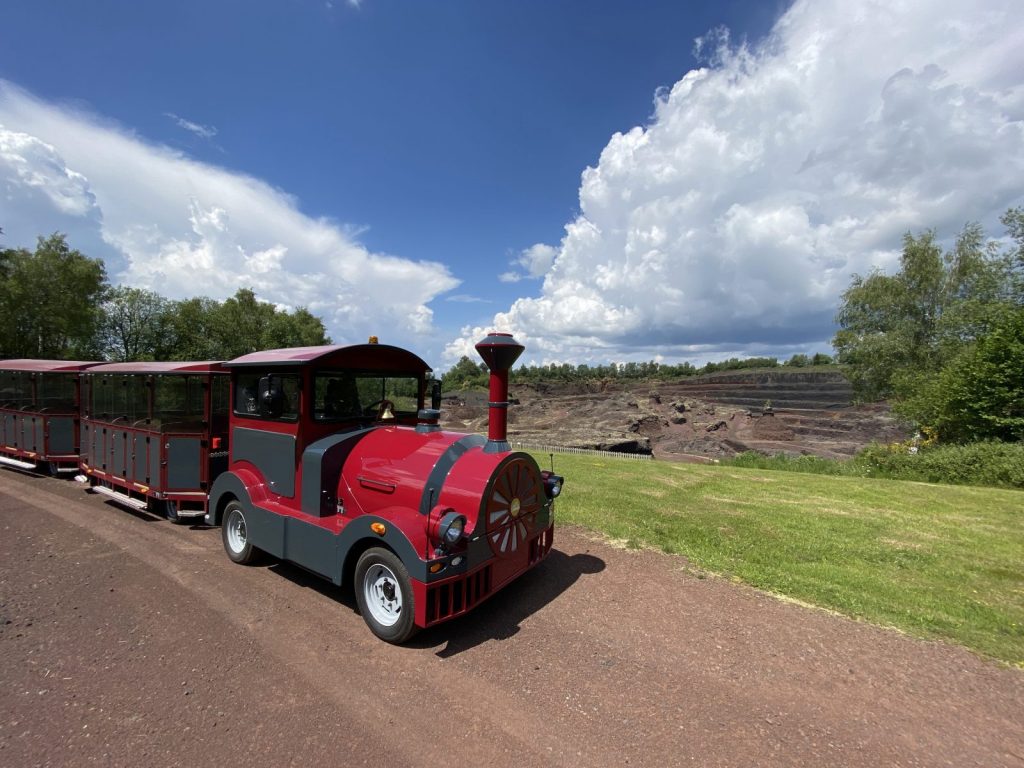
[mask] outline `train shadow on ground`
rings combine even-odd
[[[508,640],[519,632],[523,621],[539,611],[572,588],[582,576],[599,573],[605,569],[605,562],[599,558],[589,554],[568,555],[554,548],[544,562],[494,595],[476,609],[461,617],[429,629],[414,637],[407,645],[414,648],[432,648],[445,644],[435,654],[440,658],[449,658],[491,640]]]
[[[299,586],[313,590],[326,597],[353,611],[358,612],[354,594],[350,586],[338,587],[328,580],[289,562],[280,560],[264,553],[256,564],[267,567],[267,569]]]
[[[480,606],[461,617],[421,632],[404,645],[409,648],[425,650],[442,646],[435,654],[440,658],[449,658],[491,640],[507,640],[517,634],[523,621],[555,600],[572,587],[582,576],[601,572],[605,567],[604,560],[589,554],[568,555],[554,548],[544,562],[495,594]],[[354,612],[358,611],[352,588],[341,588],[295,565],[265,556],[267,560],[263,564],[273,572],[300,586],[311,589]]]

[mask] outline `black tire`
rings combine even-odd
[[[188,520],[179,516],[178,511],[178,503],[173,500],[165,500],[163,505],[166,518],[170,521],[176,524],[184,524]]]
[[[241,564],[251,564],[257,560],[260,552],[257,548],[253,546],[247,534],[247,525],[244,506],[239,502],[233,499],[225,508],[222,521],[222,541],[227,555],[233,562]]]
[[[379,638],[389,643],[400,644],[411,638],[419,630],[414,624],[415,609],[411,581],[407,570],[399,558],[387,549],[376,547],[367,550],[360,557],[354,570],[354,590],[359,610],[370,630]]]

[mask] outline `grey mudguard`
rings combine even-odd
[[[206,523],[219,526],[227,497],[233,497],[241,503],[246,513],[247,533],[252,545],[274,556],[296,564],[341,585],[345,561],[352,548],[363,541],[378,542],[388,547],[400,558],[412,577],[421,581],[427,581],[427,563],[419,557],[410,542],[390,520],[374,515],[362,515],[350,521],[339,535],[323,527],[295,518],[271,512],[252,503],[245,485],[238,476],[228,471],[218,476],[212,488]],[[385,525],[385,533],[379,536],[369,528],[374,521]]]

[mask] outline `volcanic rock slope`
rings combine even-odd
[[[664,382],[627,382],[613,381],[512,387],[509,414],[509,441],[537,447],[557,446],[652,454],[659,459],[692,460],[729,456],[751,449],[768,454],[809,455],[846,458],[873,441],[884,442],[907,439],[907,432],[890,413],[886,404],[853,405],[850,383],[837,371],[774,370],[725,372]],[[447,393],[442,406],[445,428],[486,433],[487,395],[483,392]]]

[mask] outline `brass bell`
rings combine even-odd
[[[381,420],[394,420],[395,416],[392,410],[392,406],[390,402],[387,402],[385,405],[380,417]]]

